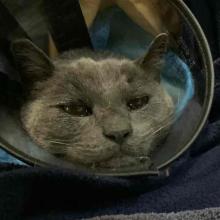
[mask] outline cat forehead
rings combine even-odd
[[[59,65],[59,71],[58,75],[65,81],[59,81],[65,83],[72,84],[84,90],[91,90],[97,91],[95,90],[103,91],[104,94],[108,91],[117,91],[120,87],[120,91],[127,90],[128,86],[128,82],[135,77],[135,79],[142,78],[137,76],[142,74],[140,68],[137,67],[133,61],[126,59],[121,59],[109,58],[100,60],[96,60],[92,58],[81,58],[76,60],[69,60],[69,62],[61,65]]]
[[[70,73],[78,75],[76,74],[109,74],[111,71],[111,75],[116,74],[120,74],[132,72],[139,72],[140,70],[134,63],[134,62],[128,59],[124,59],[108,58],[99,60],[91,59],[93,58],[82,57],[82,58],[75,60],[66,60],[59,62],[55,63],[55,65],[59,71],[63,71],[64,70]]]
[[[96,102],[104,102],[107,100],[116,100],[120,99],[125,96],[130,96],[141,93],[145,92],[150,93],[156,90],[157,86],[152,80],[149,80],[145,77],[142,76],[146,74],[134,61],[125,59],[116,59],[112,58],[97,60],[90,58],[81,58],[76,60],[71,59],[67,60],[67,59],[59,61],[55,64],[55,73],[52,78],[49,79],[45,85],[45,90],[49,97],[53,96],[57,97],[57,94],[63,94],[58,96],[62,99],[62,96],[70,97],[70,96],[83,98],[82,97],[88,98]],[[41,91],[45,94],[44,90]]]
[[[127,63],[132,62],[126,59],[107,58],[98,60],[96,60],[92,58],[86,57],[82,57],[82,58],[75,60],[74,59],[71,63],[71,65],[75,66],[76,65],[80,66],[87,65],[97,65],[101,66],[105,65],[109,65],[109,64],[113,66],[120,66],[124,63]]]
[[[56,90],[60,89],[60,85],[66,84],[65,85],[64,89],[72,91],[76,89],[81,92],[86,93],[90,96],[97,93],[101,96],[101,94],[112,97],[115,94],[122,93],[122,91],[126,91],[130,90],[128,79],[129,79],[128,75],[138,75],[139,69],[132,60],[122,59],[109,58],[107,59],[97,60],[90,58],[81,58],[76,60],[64,60],[56,64],[57,66],[56,74],[54,76],[50,81],[54,86],[52,87]]]

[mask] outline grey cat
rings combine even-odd
[[[160,84],[160,72],[164,62],[164,58],[168,45],[168,34],[162,33],[156,37],[150,46],[146,55],[135,61],[105,52],[95,52],[88,50],[76,50],[65,52],[54,60],[50,60],[41,50],[28,40],[18,40],[12,44],[12,52],[23,82],[25,93],[25,98],[20,111],[21,120],[24,128],[32,139],[40,146],[53,154],[80,165],[111,169],[115,169],[144,166],[149,167],[151,163],[150,156],[154,149],[168,134],[174,118],[174,105],[172,99]]]

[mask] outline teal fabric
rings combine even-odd
[[[12,156],[2,149],[0,149],[0,162],[6,163],[10,163],[22,165],[26,165],[21,161]]]
[[[147,33],[132,21],[129,18],[122,10],[116,7],[113,7],[104,11],[98,15],[89,31],[92,42],[94,48],[98,50],[108,50],[125,56],[129,58],[134,59],[141,56],[146,53],[148,45],[152,41],[153,37],[148,33]],[[174,102],[176,105],[176,116],[178,117],[184,109],[189,101],[194,95],[194,85],[192,75],[189,68],[184,61],[172,52],[169,52],[166,57],[166,64],[162,72],[161,79],[162,77],[162,83],[167,90],[173,98]]]

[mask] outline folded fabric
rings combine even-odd
[[[0,162],[11,163],[24,165],[25,164],[21,161],[17,159],[2,149],[0,149]]]
[[[190,9],[199,22],[206,36],[209,43],[212,54],[214,60],[218,58],[220,55],[220,12],[219,14],[220,8],[220,1],[212,0],[200,0],[198,6],[198,1],[192,0],[184,0],[185,3]]]
[[[83,174],[76,171],[50,168],[28,168],[16,165],[0,164],[0,219],[7,220],[21,219],[24,220],[53,220],[74,219],[89,218],[97,216],[112,215],[122,214],[126,215],[142,213],[166,213],[217,207],[220,207],[220,193],[219,189],[220,179],[220,145],[214,146],[211,142],[207,143],[210,149],[205,153],[196,157],[188,156],[183,157],[174,165],[170,178],[151,177],[121,178],[101,177]],[[220,136],[220,125],[216,136]]]

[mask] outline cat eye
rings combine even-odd
[[[148,104],[149,100],[149,96],[142,96],[144,97],[140,97],[133,99],[131,99],[127,104],[128,108],[131,110],[136,110],[141,108],[147,104]]]
[[[83,104],[69,104],[65,105],[62,105],[60,106],[62,110],[69,114],[76,116],[83,117],[89,116],[92,115],[92,109],[87,106]]]

